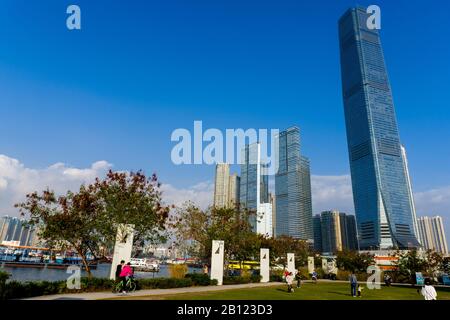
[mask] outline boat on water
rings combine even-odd
[[[72,252],[67,251],[65,252],[56,252],[47,248],[42,248],[27,246],[8,246],[2,245],[0,248],[0,267],[22,268],[38,268],[61,269],[65,269],[69,266],[73,265],[77,265],[84,268],[81,258]],[[91,269],[96,269],[97,263],[92,256],[88,256],[87,259],[90,265]]]
[[[135,271],[148,272],[159,272],[160,270],[160,265],[157,260],[152,260],[144,258],[134,258],[130,259],[131,267],[133,267]]]

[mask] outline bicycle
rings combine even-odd
[[[129,292],[133,293],[136,289],[136,282],[134,278],[132,277],[128,277],[128,278],[126,281],[125,287],[123,286],[123,282],[122,280],[117,283],[113,288],[113,293],[119,293],[125,291],[129,293]]]

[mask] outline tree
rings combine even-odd
[[[368,253],[360,253],[357,251],[344,250],[337,253],[336,262],[337,268],[352,272],[365,273],[367,270],[367,268],[375,263],[374,256]]]
[[[134,228],[134,242],[133,251],[135,256],[139,255],[146,242],[151,242],[155,243],[165,241],[167,237],[166,229],[171,206],[164,206],[162,203],[162,193],[160,189],[160,184],[155,174],[148,178],[145,175],[141,170],[135,173],[115,172],[109,171],[105,179],[101,180],[98,177],[93,185],[94,191],[101,203],[101,212],[100,217],[104,219],[101,222],[102,232],[109,242],[114,242],[117,232],[118,226],[125,224],[131,224]]]
[[[427,263],[426,259],[420,256],[419,252],[415,249],[404,252],[397,252],[397,255],[399,258],[396,263],[396,272],[402,276],[407,277],[413,285],[416,281],[416,272],[421,272],[425,271],[427,267]]]
[[[134,224],[135,236],[139,244],[143,241],[161,239],[170,208],[162,205],[160,186],[155,175],[147,179],[142,172],[132,173],[118,173],[109,171],[104,181],[97,178],[93,184],[81,186],[78,192],[68,191],[64,196],[56,196],[54,192],[47,189],[41,193],[35,192],[27,195],[25,202],[16,204],[22,215],[30,215],[30,224],[38,226],[38,236],[45,241],[47,246],[58,249],[74,249],[81,258],[86,271],[91,276],[88,254],[92,254],[95,260],[103,256],[106,248],[110,248],[115,241],[119,224]]]
[[[286,267],[287,263],[287,253],[294,253],[295,258],[297,266],[306,266],[308,257],[311,253],[307,241],[295,239],[292,237],[284,235],[276,238],[262,238],[262,242],[261,246],[270,249],[270,254],[272,263],[279,263]]]
[[[427,250],[425,259],[426,263],[425,268],[426,266],[425,272],[428,276],[432,277],[436,276],[437,272],[442,271],[444,271],[445,268],[444,263],[444,259],[443,255],[435,251],[431,250]]]
[[[77,193],[68,191],[66,195],[57,197],[54,192],[48,189],[39,194],[35,192],[27,195],[25,202],[16,205],[20,210],[23,215],[30,213],[30,225],[38,225],[38,237],[45,240],[46,245],[54,249],[74,249],[82,260],[86,270],[90,275],[90,268],[87,257],[90,252],[95,256],[100,254],[100,248],[105,244],[99,223],[100,219],[100,203],[93,190],[92,186],[86,187],[82,185]]]
[[[250,211],[237,208],[220,208],[210,207],[203,211],[190,201],[177,209],[175,216],[175,221],[173,227],[176,238],[177,245],[189,243],[189,253],[203,260],[210,260],[212,240],[221,240],[225,241],[225,254],[227,259],[235,259],[241,262],[255,257],[259,252],[259,237],[252,230],[249,220],[254,213]]]

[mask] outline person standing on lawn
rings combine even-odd
[[[431,280],[428,278],[426,278],[424,287],[421,289],[421,293],[425,300],[437,300],[437,293],[435,289],[431,284]]]
[[[353,271],[349,277],[349,281],[351,286],[351,295],[354,297],[356,297],[356,292],[358,284],[357,278]]]
[[[288,286],[288,291],[289,293],[294,292],[294,290],[292,286],[294,278],[294,277],[292,273],[293,272],[289,272],[287,276],[286,277],[286,282]]]
[[[301,286],[301,275],[300,270],[297,270],[295,275],[295,279],[297,282],[297,288],[300,288]]]

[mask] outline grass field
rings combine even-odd
[[[299,289],[295,289],[294,293],[288,293],[285,286],[278,286],[220,291],[213,291],[200,293],[178,294],[155,296],[129,297],[124,297],[120,299],[148,300],[159,299],[168,300],[423,300],[423,297],[417,293],[417,289],[409,287],[386,287],[382,286],[380,290],[371,290],[364,288],[362,292],[362,297],[353,298],[350,294],[350,289],[348,284],[340,283],[317,283],[319,284],[306,283]],[[438,300],[450,300],[450,291],[446,291],[438,289]]]

